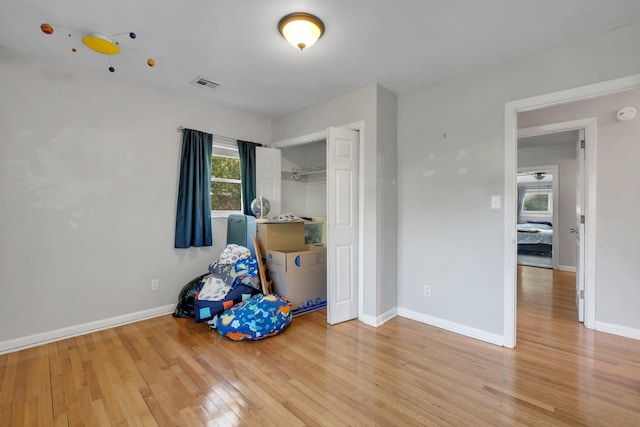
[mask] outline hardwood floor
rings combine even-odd
[[[342,425],[537,425],[579,425],[640,426],[640,342],[588,330],[578,324],[573,306],[573,274],[530,267],[519,267],[518,341],[516,351],[502,348],[399,317],[376,329],[355,321],[329,327],[324,310],[297,317],[283,334],[258,342],[232,342],[192,321],[165,316],[0,356],[0,426],[158,425],[162,426],[239,425],[261,426]]]

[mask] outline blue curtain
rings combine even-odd
[[[251,208],[251,202],[256,198],[256,178],[255,174],[256,166],[256,159],[255,148],[262,145],[256,143],[237,140],[240,163],[241,175],[242,197],[243,213],[246,215],[253,215]]]
[[[212,135],[195,130],[184,129],[183,132],[176,219],[175,238],[175,248],[182,248],[208,246],[212,246],[211,205],[210,193],[211,175]]]

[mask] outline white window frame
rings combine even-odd
[[[237,140],[229,138],[226,138],[214,135],[212,145],[212,157],[234,158],[239,159],[239,154],[237,144]],[[218,218],[222,217],[225,218],[232,214],[241,214],[243,210],[242,192],[241,195],[241,210],[216,210],[212,209],[211,214],[213,218]],[[211,177],[211,182],[216,182],[237,183],[241,185],[242,183],[241,179],[232,179]]]
[[[548,216],[553,214],[553,189],[539,189],[531,188],[525,190],[525,194],[522,202],[521,211],[522,215],[533,216]],[[547,198],[547,204],[548,208],[547,211],[533,211],[525,210],[524,206],[527,195],[536,195],[539,194],[546,194]]]

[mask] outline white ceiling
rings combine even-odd
[[[561,44],[609,31],[615,28],[640,22],[640,0],[324,0],[320,1],[288,0],[199,0],[173,1],[141,0],[134,1],[56,0],[0,0],[0,45],[38,57],[93,70],[109,76],[209,100],[213,103],[242,109],[271,118],[279,116],[376,82],[398,94],[457,75]],[[324,21],[327,32],[317,44],[302,52],[296,50],[282,39],[276,28],[281,16],[298,11],[312,12]],[[126,33],[113,38],[120,43],[122,54],[110,58],[116,73],[108,73],[109,58],[80,45],[82,35],[93,32],[109,35]],[[196,88],[189,83],[199,76],[221,83],[218,89]],[[40,25],[45,22],[55,26],[55,34],[46,37],[40,30]],[[148,56],[156,60],[154,69],[146,66]],[[125,36],[130,30],[137,34],[135,41]],[[78,51],[72,54],[71,47],[79,45]]]

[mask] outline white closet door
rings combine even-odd
[[[273,216],[281,214],[281,151],[278,149],[263,147],[256,147],[256,197],[264,197],[270,201],[271,205],[271,209],[268,216]]]
[[[328,237],[327,241],[328,269],[327,298],[327,318],[330,325],[358,317],[358,262],[359,257],[358,244],[358,199],[359,177],[358,168],[359,132],[329,127],[327,143],[327,183]]]

